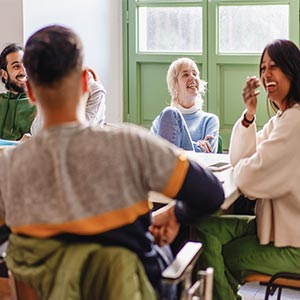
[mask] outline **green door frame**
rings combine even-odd
[[[124,121],[149,127],[154,115],[159,113],[166,103],[155,104],[162,99],[153,99],[153,103],[145,104],[145,100],[158,84],[165,89],[159,93],[160,97],[168,97],[165,77],[166,73],[158,79],[154,76],[150,78],[153,82],[153,87],[148,89],[145,83],[149,79],[149,73],[153,72],[157,75],[160,71],[164,72],[172,61],[180,56],[188,56],[192,58],[198,63],[202,78],[208,82],[208,88],[205,99],[205,110],[217,114],[220,119],[220,133],[223,138],[223,148],[228,149],[230,134],[234,121],[242,111],[241,91],[242,87],[241,82],[237,87],[234,79],[232,83],[228,78],[236,72],[240,72],[240,77],[244,78],[249,74],[258,75],[258,66],[260,54],[218,54],[217,40],[218,6],[223,5],[243,5],[290,4],[289,38],[299,45],[299,32],[300,28],[299,15],[299,0],[216,0],[212,1],[206,0],[175,1],[169,0],[142,0],[138,1],[132,0],[123,0],[123,51],[124,57],[123,66],[124,88],[123,92],[124,96]],[[137,28],[138,24],[138,16],[136,12],[138,7],[167,7],[202,6],[203,53],[139,53],[137,48],[138,42]],[[262,126],[268,117],[266,111],[265,103],[260,103],[257,116],[258,126]],[[155,111],[149,118],[149,109]],[[228,99],[234,94],[234,100]],[[232,103],[240,103],[233,106]],[[162,78],[164,82],[160,83]]]

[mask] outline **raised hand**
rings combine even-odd
[[[260,85],[259,80],[256,76],[249,77],[249,75],[246,79],[246,83],[243,89],[242,94],[246,110],[246,117],[249,121],[253,119],[256,112],[257,102],[257,96],[260,92],[256,90]]]

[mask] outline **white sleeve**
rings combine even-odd
[[[87,100],[85,117],[89,124],[94,125],[98,125],[103,126],[105,119],[105,109],[106,111],[105,96],[106,92],[103,86],[100,81],[95,81],[91,74],[88,72],[89,76],[88,80],[89,90],[89,95]],[[43,127],[43,121],[42,116],[38,111],[31,125],[30,131],[32,135],[36,135]]]
[[[105,112],[106,108],[105,99],[106,92],[103,86],[100,81],[95,81],[91,74],[89,73],[88,83],[89,87],[89,94],[86,106],[86,120],[92,125],[98,125],[102,126],[104,124],[105,118]]]
[[[230,140],[229,153],[231,163],[234,167],[241,158],[249,157],[256,152],[256,126],[255,122],[247,127],[243,126],[242,123],[244,112],[241,117],[238,119],[233,128]]]
[[[300,178],[300,163],[298,151],[300,144],[300,136],[299,132],[300,122],[300,115],[299,110],[288,109],[282,116],[271,119],[264,128],[258,135],[258,144],[255,152],[255,139],[252,132],[247,133],[243,139],[243,143],[247,143],[244,148],[241,141],[233,146],[240,149],[233,149],[235,153],[241,152],[245,149],[244,154],[248,151],[248,155],[244,155],[239,161],[235,161],[234,174],[237,186],[246,196],[257,198],[272,198],[279,197],[289,192],[291,184],[293,185],[295,178]],[[250,126],[244,130],[249,129],[252,131]]]
[[[41,113],[40,114],[38,110],[37,109],[37,113],[31,125],[30,131],[31,135],[35,135],[42,129],[43,125],[43,121]]]

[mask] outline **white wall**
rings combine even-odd
[[[122,0],[11,0],[0,0],[2,16],[5,20],[0,20],[0,26],[6,30],[1,30],[1,37],[0,42],[9,41],[26,42],[27,38],[35,31],[44,26],[55,23],[73,28],[80,36],[84,44],[85,49],[86,65],[94,68],[99,75],[107,91],[107,109],[106,118],[108,122],[121,122],[123,113],[122,72]],[[2,36],[3,32],[7,35]]]
[[[1,30],[0,39],[0,53],[4,47],[8,44],[14,42],[22,44],[23,40],[23,23],[22,4],[22,0],[0,0],[0,8],[1,12],[0,25]],[[5,92],[4,86],[1,82],[0,87],[0,92]]]

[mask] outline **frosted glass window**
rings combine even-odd
[[[139,10],[139,52],[198,52],[202,53],[202,7],[140,7]]]
[[[289,5],[255,5],[250,6],[219,6],[219,53],[261,53],[266,44],[274,39],[281,38],[289,39]]]

